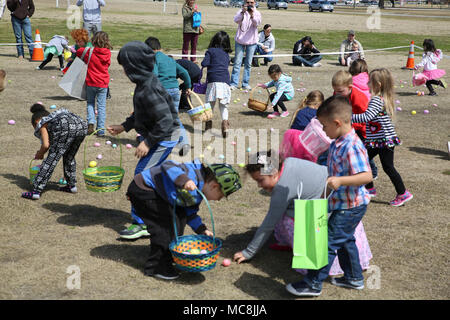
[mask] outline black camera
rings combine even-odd
[[[253,10],[253,6],[252,5],[248,5],[247,7],[247,11],[252,11]]]

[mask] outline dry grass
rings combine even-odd
[[[121,191],[109,194],[92,193],[85,189],[81,172],[83,155],[82,149],[77,156],[78,165],[79,193],[75,195],[56,192],[56,183],[62,175],[61,164],[57,168],[46,191],[38,202],[20,199],[20,193],[29,189],[28,164],[40,144],[34,137],[30,121],[29,106],[36,101],[67,108],[80,115],[85,115],[85,103],[68,98],[57,85],[59,78],[55,60],[50,63],[51,68],[41,71],[34,71],[35,63],[16,61],[11,50],[0,57],[0,68],[5,68],[11,81],[0,97],[2,113],[0,124],[0,213],[0,299],[202,299],[294,299],[284,288],[285,284],[299,279],[299,275],[290,268],[291,258],[287,252],[273,252],[266,245],[250,263],[217,268],[202,274],[183,274],[178,281],[164,282],[144,276],[142,271],[148,252],[148,239],[126,242],[117,240],[117,233],[130,222],[129,204],[124,195],[137,162],[131,149],[123,151],[126,174]],[[337,288],[326,282],[321,299],[448,299],[448,210],[450,203],[448,195],[449,175],[449,159],[446,148],[449,135],[448,91],[438,89],[438,97],[417,97],[414,93],[416,88],[397,86],[397,97],[403,110],[397,114],[396,129],[404,144],[396,149],[396,166],[409,190],[414,194],[414,199],[404,207],[392,208],[387,204],[394,196],[394,188],[382,170],[376,184],[379,194],[371,203],[363,221],[373,256],[371,263],[379,268],[381,273],[381,288],[352,291]],[[220,260],[230,257],[248,244],[268,209],[269,198],[260,193],[253,181],[246,178],[243,189],[226,200],[212,204],[217,234],[224,242]],[[307,91],[298,95],[287,105],[291,112],[308,90],[319,89],[327,96],[331,94],[331,75],[341,68],[333,62],[325,60],[323,68],[311,69],[292,67],[287,59],[276,59],[286,73],[292,72],[296,89],[302,81]],[[112,99],[107,101],[107,123],[119,123],[132,111],[132,87],[113,56],[111,89]],[[249,96],[239,91],[233,96],[242,100],[229,108],[232,128],[272,128],[285,130],[290,119],[267,120],[242,106]],[[388,66],[398,80],[409,80],[412,73],[400,69],[406,61],[406,54],[400,55],[369,54],[368,61],[370,68]],[[69,290],[66,286],[67,268],[72,265],[80,266],[81,274],[81,290]],[[118,152],[104,146],[99,149],[88,147],[88,160],[102,152],[105,164],[118,164]],[[251,84],[268,80],[265,67],[253,70]],[[134,132],[122,136],[122,143],[133,143]],[[206,206],[202,205],[200,213],[206,223],[210,225]],[[450,59],[439,64],[441,68],[450,70]],[[182,121],[191,129],[187,114],[181,114]],[[17,123],[13,126],[6,123],[13,118]],[[429,109],[431,114],[423,115],[423,109]],[[418,110],[414,117],[410,110]],[[213,124],[218,129],[219,120]],[[365,273],[366,280],[372,275]],[[220,118],[216,110],[215,119]]]

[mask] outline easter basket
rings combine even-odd
[[[91,168],[86,166],[86,149],[90,139],[97,131],[104,130],[103,128],[95,131],[87,138],[85,143],[84,150],[84,166],[83,175],[86,187],[87,190],[95,192],[111,192],[119,190],[122,184],[123,178],[125,171],[122,167],[122,147],[119,142],[120,154],[120,166],[104,166]]]
[[[197,189],[197,191],[204,199],[208,207],[211,217],[211,222],[214,236],[212,237],[204,235],[194,235],[178,236],[176,224],[176,205],[173,209],[173,217],[175,238],[169,245],[169,250],[171,251],[173,259],[177,268],[183,271],[190,272],[201,272],[213,269],[216,265],[222,245],[222,241],[218,238],[215,237],[214,221],[211,208],[206,198],[202,192]],[[202,250],[206,250],[206,253],[194,254],[188,254],[188,252],[193,249]]]
[[[202,100],[200,98],[195,92],[191,92],[191,95],[194,95],[199,102],[200,102],[200,106],[198,106],[194,108],[192,104],[191,99],[187,98],[190,107],[191,109],[187,111],[188,114],[193,122],[198,121],[206,122],[212,119],[213,115],[211,107],[209,103],[203,104]]]
[[[32,184],[35,177],[38,173],[40,169],[40,165],[34,166],[32,166],[32,162],[36,159],[32,159],[29,164],[29,169],[30,183]]]
[[[254,90],[258,87],[254,87],[250,92],[250,96],[247,104],[248,108],[249,108],[255,111],[264,112],[266,111],[270,102],[270,94],[267,101],[266,102],[262,102],[255,99],[253,99],[253,94]],[[266,90],[269,95],[269,92],[266,88]]]

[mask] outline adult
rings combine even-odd
[[[98,31],[102,31],[101,9],[100,8],[101,6],[105,6],[106,4],[104,0],[77,0],[76,6],[80,6],[83,5],[83,28],[87,30],[90,38]]]
[[[270,24],[265,24],[263,30],[259,33],[258,37],[258,41],[253,60],[253,66],[259,66],[259,59],[256,55],[271,55],[275,49],[275,38],[271,32],[272,28]],[[267,66],[273,59],[272,55],[268,57],[264,57],[264,61],[263,66]]]
[[[196,3],[195,5],[195,0],[185,0],[185,3],[182,8],[183,24],[183,40],[182,53],[183,55],[188,54],[189,50],[189,46],[191,46],[191,56],[190,60],[194,62],[196,61],[196,57],[194,56],[196,53],[198,39],[199,33],[199,26],[193,28],[193,14],[199,12]],[[188,59],[188,57],[183,56],[182,59]]]
[[[273,233],[278,243],[270,245],[270,249],[288,251],[293,249],[295,211],[294,202],[298,197],[301,181],[302,185],[300,199],[316,199],[323,198],[328,176],[327,167],[303,159],[293,158],[286,158],[281,167],[273,166],[266,156],[258,154],[256,164],[248,164],[245,169],[257,183],[259,187],[270,193],[270,206],[266,215],[251,241],[244,250],[234,254],[234,261],[240,263],[253,258]],[[356,243],[359,250],[361,269],[367,269],[372,255],[362,223],[357,226],[355,233]],[[330,275],[344,274],[336,258],[330,270]],[[303,269],[296,270],[304,275],[308,272]]]
[[[35,8],[33,0],[7,0],[7,6],[11,13],[11,20],[14,33],[16,39],[17,47],[17,54],[19,59],[24,59],[24,54],[22,32],[24,36],[29,50],[30,58],[32,58],[33,51],[34,47],[34,42],[32,38],[32,34],[31,23],[29,18],[34,14]]]
[[[297,66],[316,67],[320,67],[321,63],[319,62],[322,58],[319,51],[314,44],[310,36],[306,36],[301,39],[295,43],[293,50],[293,55],[292,60],[293,64]]]
[[[181,95],[180,98],[179,110],[184,109],[190,109],[189,103],[187,99],[188,99],[188,89],[193,89],[194,83],[198,83],[202,76],[202,72],[199,66],[195,63],[189,60],[183,59],[179,59],[175,61],[184,68],[188,73],[191,80],[191,87],[187,88],[187,86],[184,82],[180,84]]]
[[[1,19],[4,13],[6,5],[6,0],[0,0],[0,19]]]
[[[245,51],[244,66],[244,72],[242,82],[242,89],[252,89],[249,85],[252,59],[257,45],[258,37],[258,29],[257,29],[261,22],[261,14],[255,7],[255,0],[247,0],[243,6],[234,17],[234,22],[238,24],[238,27],[235,38],[235,57],[231,76],[230,87],[231,90],[237,89],[240,75],[240,69]]]
[[[360,53],[360,59],[364,59],[364,54],[363,47],[359,41],[355,39],[355,31],[353,30],[349,30],[347,37],[341,44],[339,52],[340,52],[339,59],[338,57],[340,65],[345,66],[347,66],[347,62],[344,55],[348,55],[352,50],[353,43],[355,43],[358,45]]]

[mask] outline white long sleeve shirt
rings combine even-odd
[[[91,23],[101,23],[101,13],[100,6],[105,6],[106,4],[104,0],[78,0],[76,4],[78,6],[84,5],[83,6],[83,18],[84,22]]]
[[[417,63],[416,68],[420,68],[422,67],[427,71],[433,70],[437,69],[437,62],[438,62],[442,59],[443,55],[441,50],[437,48],[436,52],[427,52],[423,54],[422,60],[418,65]]]

